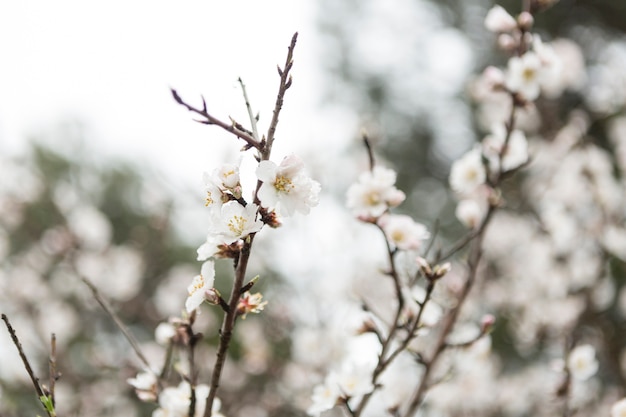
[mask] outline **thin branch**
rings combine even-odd
[[[203,99],[203,108],[201,109],[196,108],[186,103],[179,95],[176,90],[172,89],[170,90],[176,102],[188,109],[188,110],[201,116],[206,120],[200,122],[202,123],[212,125],[216,125],[243,140],[247,143],[248,148],[254,148],[260,150],[261,148],[260,142],[248,133],[238,128],[231,123],[231,124],[226,123],[216,118],[208,113],[205,103]]]
[[[127,327],[113,310],[105,299],[100,294],[98,290],[93,283],[83,276],[79,278],[88,286],[96,300],[105,311],[109,315],[126,338],[139,358],[148,370],[152,369],[148,361],[142,352],[137,341],[130,331]]]
[[[40,401],[44,407],[49,417],[53,417],[53,413],[51,413],[45,405],[42,399],[46,397],[46,395],[43,391],[38,378],[34,372],[22,347],[21,343],[18,338],[17,335],[8,318],[5,314],[2,314],[1,317],[4,322],[10,334],[12,340],[18,351],[20,357],[36,391]]]
[[[246,91],[245,85],[239,76],[238,81],[240,84],[244,98],[246,107],[250,120],[253,136],[256,141],[260,143],[260,138],[258,132],[257,121],[257,117],[255,117]]]
[[[280,76],[280,80],[279,89],[273,112],[273,116],[268,130],[265,147],[261,152],[261,159],[265,160],[269,159],[274,139],[280,112],[282,108],[285,94],[287,89],[292,85],[292,78],[289,73],[293,65],[293,54],[297,39],[298,33],[296,32],[292,37],[285,63],[283,68],[278,67],[278,72]]]
[[[220,332],[220,338],[216,358],[210,383],[210,388],[205,407],[204,417],[211,417],[213,404],[219,384],[223,368],[226,360],[226,356],[232,336],[237,315],[237,308],[240,298],[240,291],[243,286],[251,249],[254,237],[253,233],[245,241],[240,253],[235,273],[235,277],[228,305],[228,310],[224,316]]]
[[[369,137],[366,131],[364,129],[362,132],[362,139],[365,146],[368,154],[370,172],[371,170],[372,172],[375,166],[375,160],[373,151]]]
[[[56,381],[59,377],[56,366],[56,335],[52,332],[50,343],[51,349],[49,359],[49,388],[48,388],[50,399],[54,408],[56,404],[55,399],[55,385]]]

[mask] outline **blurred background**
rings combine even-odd
[[[298,30],[293,87],[288,91],[277,135],[274,161],[293,151],[304,159],[311,176],[323,184],[322,202],[310,217],[289,218],[282,229],[268,232],[260,239],[250,271],[263,277],[262,289],[270,304],[264,313],[241,322],[222,392],[226,415],[304,416],[307,396],[291,395],[295,388],[308,393],[314,380],[290,360],[306,361],[302,348],[294,348],[293,331],[300,323],[324,320],[311,312],[332,301],[338,277],[355,273],[337,254],[346,248],[354,249],[355,226],[342,210],[346,188],[367,166],[367,156],[358,137],[361,127],[367,129],[382,164],[398,169],[398,185],[409,197],[400,210],[432,227],[437,219],[443,241],[459,235],[464,230],[454,217],[455,201],[446,184],[450,165],[487,132],[495,110],[478,107],[473,96],[472,81],[488,64],[503,65],[507,59],[495,46],[495,36],[484,29],[483,19],[492,1],[367,0],[237,1],[223,2],[193,0],[178,4],[156,1],[89,3],[76,0],[31,1],[0,4],[0,201],[0,311],[9,316],[40,376],[45,379],[50,332],[56,333],[58,365],[63,374],[58,386],[58,409],[64,416],[147,416],[155,406],[140,403],[126,382],[141,366],[120,333],[78,278],[85,275],[97,285],[158,364],[164,351],[153,339],[156,325],[181,312],[190,279],[200,271],[195,252],[206,236],[201,175],[225,161],[237,161],[240,144],[219,129],[192,122],[192,115],[172,101],[169,88],[175,88],[187,102],[199,104],[203,95],[211,113],[225,121],[230,115],[245,125],[247,118],[237,78],[242,76],[262,127],[268,127],[278,82],[276,64],[282,65],[291,35]],[[547,41],[566,38],[577,44],[585,59],[569,48],[582,74],[558,99],[542,99],[537,103],[541,121],[527,130],[548,138],[564,125],[572,108],[587,111],[594,143],[610,151],[607,126],[623,111],[626,100],[626,4],[620,0],[562,0],[537,18],[535,30]],[[32,387],[6,332],[0,331],[0,417],[41,415]],[[208,311],[200,317],[198,327],[205,335],[202,361],[212,358],[219,318]],[[521,10],[521,1],[500,2],[513,15]],[[230,265],[218,264],[218,278],[230,275]],[[623,282],[623,262],[615,260],[612,267]],[[617,315],[608,332],[624,331]]]

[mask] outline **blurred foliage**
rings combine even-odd
[[[65,153],[34,141],[26,154],[19,157],[2,157],[0,172],[7,179],[0,188],[0,305],[11,321],[36,372],[44,384],[48,380],[47,363],[50,333],[57,334],[57,366],[62,375],[57,385],[57,411],[60,415],[91,416],[150,415],[157,405],[140,402],[126,380],[141,370],[142,365],[112,320],[99,306],[81,279],[82,275],[92,281],[138,340],[155,367],[162,366],[165,349],[154,342],[154,330],[158,324],[182,313],[187,287],[200,268],[196,260],[196,242],[186,242],[174,230],[179,206],[195,206],[203,210],[201,189],[196,194],[170,189],[157,173],[119,160],[95,158],[86,152],[77,138],[76,146],[64,144]],[[0,353],[4,359],[0,369],[0,417],[43,415],[44,411],[38,402],[25,370],[17,360],[10,367],[5,365],[8,357],[17,358],[17,352],[3,329]],[[221,393],[229,413],[262,401],[258,398],[275,385],[259,372],[249,374],[246,365],[252,344],[235,336],[231,371]],[[289,356],[289,320],[278,313],[247,318],[245,328],[264,336],[259,345],[272,346],[257,366],[268,370],[269,378],[276,378]],[[208,381],[214,348],[218,340],[217,330],[222,312],[217,307],[205,309],[194,331],[205,334],[196,352],[201,361],[200,382]],[[216,282],[226,284],[232,277],[232,263],[219,261]],[[289,401],[281,401],[269,415],[281,415]],[[171,384],[177,385],[180,379],[176,372],[170,371]],[[185,353],[175,354],[175,361],[184,361]],[[280,284],[273,291],[280,292]]]
[[[375,128],[370,133],[378,142],[375,151],[393,164],[398,172],[398,185],[409,194],[404,210],[427,222],[439,217],[442,234],[449,237],[461,232],[454,218],[454,197],[438,195],[432,190],[446,188],[450,163],[486,132],[474,120],[459,113],[471,114],[474,107],[465,89],[460,89],[451,97],[441,98],[445,93],[423,87],[432,83],[431,74],[424,70],[425,63],[431,56],[425,54],[426,47],[435,35],[454,29],[465,37],[473,53],[472,71],[479,72],[487,65],[501,65],[506,62],[506,55],[495,48],[495,36],[484,29],[483,19],[487,11],[495,2],[487,0],[409,0],[388,4],[379,0],[323,0],[319,9],[318,26],[325,40],[321,60],[331,80],[323,101],[348,107],[363,120],[363,126]],[[560,0],[555,6],[537,15],[535,29],[546,38],[568,37],[579,43],[592,59],[612,41],[621,37],[626,28],[626,3],[620,0]],[[552,129],[563,124],[566,113],[551,114],[555,108],[567,112],[585,105],[579,94],[567,93],[558,106],[551,102],[539,103],[542,114],[552,116],[543,120],[544,129]],[[522,0],[505,0],[497,3],[514,14],[522,10]],[[455,149],[453,155],[443,154],[437,148],[437,141],[453,144],[445,149]],[[445,124],[463,124],[462,128],[446,132]],[[440,57],[455,52],[444,50],[434,52]],[[414,16],[427,16],[420,20],[410,23]],[[383,47],[368,48],[375,42],[380,42]]]

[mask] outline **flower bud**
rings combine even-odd
[[[528,12],[524,11],[518,16],[517,21],[520,28],[521,29],[527,31],[531,29],[534,23],[534,19],[532,15]]]

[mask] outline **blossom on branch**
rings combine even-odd
[[[452,164],[449,180],[451,188],[455,191],[461,194],[467,194],[473,192],[479,186],[485,183],[487,176],[486,170],[482,158],[482,154],[480,148],[474,148]]]
[[[508,32],[512,31],[517,28],[517,22],[501,5],[496,5],[491,8],[487,14],[484,22],[485,26],[489,31],[499,33],[504,32]]]
[[[577,380],[584,381],[588,379],[596,373],[599,366],[595,354],[595,350],[593,346],[587,344],[578,346],[569,353],[567,361],[567,367],[573,377]]]
[[[310,208],[316,206],[319,201],[320,184],[304,174],[304,163],[300,158],[292,154],[284,158],[278,166],[270,161],[261,161],[256,170],[257,178],[263,183],[258,192],[258,197],[263,207],[277,209],[282,215],[291,216],[296,211],[306,215],[310,212]]]
[[[361,174],[357,183],[353,184],[347,191],[347,205],[357,217],[368,219],[369,218],[377,218],[384,214],[390,208],[395,207],[404,201],[406,197],[404,193],[395,187],[396,177],[395,171],[379,166],[375,166],[372,171],[368,171]]]
[[[188,417],[191,398],[191,387],[188,382],[183,381],[176,387],[167,387],[159,395],[159,408],[152,413],[152,417]],[[195,387],[195,410],[194,417],[199,417],[203,416],[207,397],[209,393],[209,385],[201,384]],[[213,403],[211,417],[225,417],[219,411],[222,402],[216,398]]]
[[[263,222],[257,218],[258,206],[254,204],[247,204],[245,207],[236,201],[229,201],[221,206],[220,210],[213,212],[210,219],[211,223],[206,241],[198,249],[198,260],[205,260],[217,254],[224,246],[228,246],[234,243],[240,239],[244,239],[251,234],[260,231],[263,226]]]
[[[202,265],[201,274],[195,276],[188,288],[188,297],[185,304],[187,312],[190,313],[201,305],[206,299],[210,298],[213,293],[214,275],[215,277],[214,265],[214,261],[207,261]]]
[[[206,206],[212,209],[220,209],[223,203],[227,202],[232,198],[237,199],[241,197],[241,189],[239,171],[238,165],[230,164],[224,164],[219,168],[215,169],[211,174],[204,173],[203,180],[205,184],[207,196],[206,197]]]
[[[410,216],[406,215],[385,214],[378,219],[378,224],[383,230],[387,239],[391,245],[401,250],[418,250],[422,247],[422,242],[428,239],[431,235],[423,224],[415,222]]]

